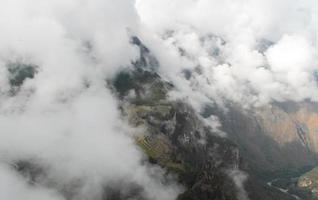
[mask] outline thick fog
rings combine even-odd
[[[138,0],[136,5],[142,24],[152,32],[150,38],[149,44],[161,59],[162,71],[177,84],[180,91],[176,96],[188,96],[195,106],[204,102],[215,101],[221,103],[225,99],[243,104],[247,106],[255,106],[274,101],[294,100],[299,101],[306,99],[317,100],[317,43],[318,20],[317,15],[318,4],[314,1],[282,0],[269,1],[261,0],[229,0],[225,1],[209,0],[177,0],[173,1],[165,0],[160,1],[152,0],[147,1]],[[193,72],[189,80],[184,80],[183,74],[184,70]]]
[[[137,147],[132,136],[134,131],[121,117],[116,99],[106,86],[106,80],[114,75],[120,69],[131,65],[131,61],[138,57],[138,49],[129,43],[129,36],[133,30],[138,28],[139,21],[133,1],[101,1],[55,0],[49,1],[10,0],[1,2],[0,11],[0,64],[1,68],[0,105],[0,156],[1,164],[0,173],[1,179],[0,198],[13,200],[26,199],[41,200],[52,199],[63,199],[67,196],[72,199],[102,199],[104,189],[119,184],[121,189],[129,188],[131,184],[140,186],[144,196],[150,199],[175,199],[181,188],[173,183],[163,183],[168,178],[163,176],[165,170],[149,166],[143,162],[146,158]],[[30,185],[29,180],[13,170],[16,162],[30,162],[42,170],[35,185]],[[14,66],[19,64],[34,66],[35,75],[22,83],[11,81],[18,76],[14,74]],[[73,192],[74,194],[63,194]]]

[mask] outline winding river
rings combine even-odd
[[[297,200],[301,200],[303,199],[298,196],[290,193],[289,193],[288,189],[285,189],[274,186],[275,185],[271,184],[279,179],[274,179],[274,180],[267,182],[267,185],[286,194],[287,194],[292,197],[296,199]]]

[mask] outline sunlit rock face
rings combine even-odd
[[[309,150],[314,152],[318,152],[317,144],[318,140],[317,136],[318,130],[318,104],[313,102],[293,103],[295,102],[287,102],[283,103],[275,103],[260,110],[259,115],[267,131],[275,141],[282,145],[290,143],[297,141],[301,143],[305,147]]]
[[[211,114],[218,115],[222,124],[222,129],[235,141],[240,145],[242,155],[248,159],[252,165],[260,170],[271,171],[295,168],[301,168],[307,166],[312,166],[316,164],[318,160],[317,153],[317,127],[318,125],[317,104],[310,102],[297,103],[289,102],[283,103],[274,103],[264,106],[251,109],[243,109],[238,105],[228,104],[227,111],[210,108]]]
[[[318,139],[317,135],[318,125],[318,104],[313,102],[304,102],[300,103],[288,102],[276,103],[259,110],[256,116],[260,123],[266,134],[278,144],[279,148],[283,150],[284,154],[282,160],[285,160],[287,165],[298,167],[309,165],[315,165],[317,162],[317,145]]]

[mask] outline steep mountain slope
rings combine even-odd
[[[177,102],[166,100],[166,94],[169,88],[173,87],[169,83],[163,82],[158,74],[140,69],[130,72],[124,72],[118,75],[115,81],[115,86],[122,85],[117,82],[130,80],[132,84],[127,85],[131,89],[126,91],[126,95],[121,96],[123,104],[122,105],[123,114],[129,119],[130,123],[140,128],[141,132],[136,137],[136,142],[140,147],[148,156],[151,163],[158,164],[166,169],[171,173],[176,174],[180,183],[184,185],[187,189],[178,199],[248,199],[248,195],[252,199],[272,199],[272,197],[280,197],[280,199],[290,199],[274,189],[265,186],[264,182],[259,182],[252,178],[248,179],[247,184],[249,191],[244,190],[244,182],[247,177],[240,169],[242,162],[239,151],[236,145],[227,138],[220,137],[217,133],[213,133],[212,129],[204,124],[200,116],[198,116],[190,106],[183,102]],[[119,95],[123,93],[123,88],[115,87]]]
[[[236,105],[227,105],[227,111],[216,108],[209,108],[205,113],[205,117],[209,114],[213,114],[219,117],[222,124],[222,129],[239,145],[243,155],[249,162],[252,166],[252,168],[261,171],[286,171],[286,169],[293,170],[316,165],[318,160],[317,154],[317,127],[318,125],[317,104],[310,102],[297,103],[289,102],[283,103],[276,103],[258,108],[254,108],[250,110],[243,109]]]
[[[241,157],[239,147],[227,137],[222,137],[204,122],[204,117],[197,115],[195,111],[187,103],[180,101],[172,101],[167,98],[168,93],[174,87],[171,83],[164,81],[149,62],[152,58],[148,57],[150,53],[142,44],[137,37],[132,41],[141,48],[141,59],[135,63],[133,69],[120,72],[112,82],[113,88],[123,103],[121,107],[124,116],[126,116],[131,124],[139,128],[140,132],[136,137],[136,142],[149,158],[149,162],[153,164],[157,164],[167,169],[169,173],[177,175],[178,181],[185,186],[185,191],[178,199],[182,199],[269,199],[293,199],[293,198],[272,188],[267,186],[265,182],[257,180],[259,178],[250,173],[249,177],[241,169],[248,169],[248,165],[249,160]],[[249,126],[250,122],[246,120],[245,125]],[[217,111],[216,107],[211,110]],[[246,180],[246,190],[244,185]],[[226,119],[230,119],[227,115]]]
[[[131,91],[127,92],[127,96],[122,96],[123,105],[122,108],[124,115],[128,117],[130,123],[144,131],[136,136],[136,142],[140,147],[149,157],[150,162],[154,164],[158,164],[168,170],[177,174],[180,182],[188,188],[184,194],[180,196],[180,199],[236,199],[237,193],[244,193],[244,188],[235,187],[235,183],[233,177],[243,172],[238,172],[240,163],[239,156],[239,152],[236,146],[227,139],[213,135],[209,127],[205,126],[190,106],[182,102],[171,102],[166,99],[167,89],[172,86],[162,81],[160,77],[155,73],[143,70],[139,68],[135,71],[122,73],[117,78],[115,86],[125,77],[133,82],[127,86],[132,86]],[[133,97],[128,95],[135,92]],[[123,94],[122,90],[118,92]]]

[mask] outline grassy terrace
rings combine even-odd
[[[171,159],[171,154],[169,148],[169,147],[165,142],[163,138],[157,137],[153,140],[152,138],[151,145],[146,136],[142,136],[137,138],[136,142],[138,145],[145,153],[148,157],[157,162],[162,166],[167,168],[169,170],[176,172],[181,172],[185,171],[185,169],[182,163],[176,162],[175,161]]]

